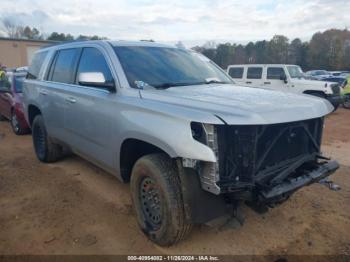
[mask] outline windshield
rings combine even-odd
[[[25,78],[24,76],[19,76],[21,77],[15,77],[15,81],[14,81],[15,83],[14,84],[16,93],[22,93],[23,83],[23,82]]]
[[[299,66],[287,66],[287,69],[291,78],[304,78],[304,74],[302,70]]]
[[[136,88],[142,88],[146,86],[151,86],[157,88],[166,88],[174,86],[179,86],[216,83],[233,83],[231,79],[216,65],[207,58],[197,53],[183,49],[158,47],[130,46],[124,46],[120,47],[113,47],[123,68],[130,86]]]

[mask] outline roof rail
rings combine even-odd
[[[94,40],[86,39],[82,39],[80,40],[75,40],[65,41],[61,41],[47,45],[41,47],[41,49],[48,48],[46,47],[58,46],[71,43],[76,43],[90,41],[101,41],[99,40]]]

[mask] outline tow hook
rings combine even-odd
[[[341,187],[333,182],[334,181],[329,180],[326,178],[322,179],[317,183],[321,183],[320,184],[325,186],[329,188],[330,190],[337,191],[341,190]]]

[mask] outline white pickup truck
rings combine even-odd
[[[304,78],[304,74],[301,68],[297,65],[275,64],[249,64],[243,65],[231,65],[227,67],[227,72],[235,82],[239,85],[276,90],[300,94],[308,94],[320,97],[325,98],[331,102],[335,109],[338,107],[341,100],[340,93],[341,89],[339,84],[330,82],[308,80]]]

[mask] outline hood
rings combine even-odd
[[[232,85],[209,84],[205,85],[174,87],[163,90],[157,90],[149,89],[140,91],[142,99],[155,101],[173,105],[179,106],[183,109],[189,109],[183,111],[187,118],[191,117],[190,109],[208,113],[216,116],[226,123],[232,125],[258,125],[291,122],[321,117],[333,111],[332,105],[326,100],[308,95],[299,95],[269,90]]]

